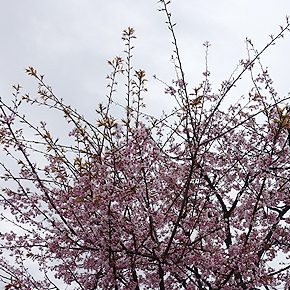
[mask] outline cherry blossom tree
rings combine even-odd
[[[290,289],[290,216],[290,108],[287,104],[290,96],[280,96],[275,90],[267,69],[260,63],[260,55],[288,31],[290,26],[289,20],[277,35],[273,36],[262,51],[257,51],[251,40],[247,40],[248,59],[242,60],[228,80],[223,82],[217,92],[212,92],[207,61],[209,43],[205,41],[206,63],[203,82],[190,90],[182,65],[167,0],[159,0],[160,10],[166,14],[168,27],[172,34],[174,47],[173,60],[177,77],[170,85],[165,84],[165,93],[177,103],[172,112],[157,118],[143,112],[146,81],[145,71],[132,69],[132,42],[135,38],[134,29],[128,28],[123,33],[126,50],[125,58],[117,57],[108,62],[113,71],[107,77],[110,83],[107,103],[97,107],[98,120],[93,124],[57,97],[34,68],[30,67],[25,71],[38,81],[38,99],[27,94],[21,97],[20,87],[16,85],[12,107],[1,100],[0,127],[1,143],[7,161],[1,163],[3,174],[1,184],[2,222],[7,230],[1,232],[0,276],[7,289],[189,289],[218,290],[243,289]],[[24,102],[60,112],[67,121],[71,143],[65,144],[51,133],[45,121],[35,125],[21,111]],[[111,114],[111,106],[118,105],[114,98],[119,74],[127,77],[123,119],[118,119]],[[244,75],[249,75],[252,84],[241,97],[233,98],[233,89]],[[38,275],[30,268],[37,265]],[[235,101],[229,105],[228,95]],[[63,281],[65,287],[59,286],[58,281]],[[7,221],[14,225],[7,229]]]

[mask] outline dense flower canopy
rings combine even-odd
[[[249,60],[240,61],[239,72],[223,82],[218,93],[212,93],[208,69],[204,73],[204,81],[191,92],[184,76],[170,14],[165,1],[159,1],[168,18],[168,24],[174,38],[177,78],[165,90],[169,97],[175,97],[177,105],[171,113],[158,118],[142,113],[146,79],[144,70],[133,71],[131,64],[132,41],[135,36],[132,28],[125,29],[123,36],[126,46],[126,60],[117,57],[109,63],[114,71],[108,76],[110,92],[107,105],[100,104],[97,110],[99,117],[95,125],[91,123],[56,96],[32,66],[26,72],[39,81],[39,98],[35,99],[26,94],[20,98],[20,86],[15,86],[14,105],[10,106],[1,101],[0,125],[1,145],[11,161],[1,163],[7,186],[3,186],[1,201],[4,211],[2,223],[8,220],[8,211],[13,217],[14,228],[1,233],[2,255],[0,262],[1,278],[6,284],[6,289],[61,289],[56,280],[61,279],[69,289],[249,289],[276,289],[280,284],[287,290],[290,286],[290,267],[289,262],[290,242],[290,181],[290,119],[290,109],[287,104],[290,96],[282,97],[275,91],[270,76],[259,60],[260,54],[248,39]],[[69,123],[72,145],[63,145],[50,134],[44,121],[37,127],[19,112],[23,101],[60,111]],[[127,92],[124,118],[118,121],[110,114],[110,107],[115,104],[113,97],[119,73],[127,76]],[[250,73],[253,85],[248,92],[223,111],[222,104],[242,75]],[[37,276],[28,268],[29,260],[38,265],[41,274]],[[268,47],[289,29],[288,19],[287,24],[276,37],[272,37]],[[36,161],[39,154],[45,161],[42,167]],[[27,136],[28,129],[35,134],[33,142]],[[270,263],[278,257],[282,257],[279,266]],[[210,45],[206,41],[206,54]],[[12,254],[13,262],[7,254]]]

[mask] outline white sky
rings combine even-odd
[[[36,93],[37,83],[24,73],[24,67],[33,66],[39,72],[46,75],[46,82],[52,86],[57,96],[64,98],[66,103],[78,108],[82,114],[92,115],[98,103],[105,100],[107,81],[105,77],[111,70],[105,61],[121,54],[124,48],[121,38],[122,31],[129,26],[136,28],[136,36],[133,63],[136,69],[142,68],[147,72],[149,92],[144,98],[148,105],[160,111],[164,108],[171,106],[168,95],[163,95],[164,87],[152,78],[153,74],[170,83],[175,73],[169,58],[173,49],[170,32],[164,23],[166,16],[157,10],[157,0],[51,0],[47,1],[27,0],[0,0],[0,33],[1,37],[0,52],[0,94],[2,98],[10,99],[13,85],[19,83],[23,86],[22,92]],[[227,79],[241,58],[246,58],[245,38],[250,37],[259,50],[269,41],[268,35],[279,32],[279,25],[285,24],[285,16],[290,14],[290,0],[210,0],[206,1],[184,0],[173,0],[169,7],[173,16],[173,21],[177,22],[176,31],[187,79],[191,87],[196,87],[202,79],[201,73],[204,69],[204,49],[203,42],[207,40],[211,42],[209,65],[214,89],[217,89],[221,81]],[[269,66],[271,74],[280,93],[284,95],[290,90],[289,85],[290,61],[289,53],[290,43],[290,34],[280,41],[266,52],[262,58],[265,66]]]

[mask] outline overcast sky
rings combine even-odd
[[[136,29],[136,36],[133,63],[136,69],[143,68],[147,73],[149,91],[145,98],[149,106],[160,109],[169,105],[168,96],[163,94],[164,87],[152,78],[153,73],[169,84],[174,76],[174,70],[169,58],[173,49],[170,32],[164,22],[166,18],[164,14],[157,11],[157,0],[51,0],[47,1],[27,0],[0,0],[0,31],[1,35],[0,54],[0,95],[7,100],[11,97],[12,85],[19,83],[23,86],[23,93],[29,92],[34,95],[38,84],[24,73],[24,67],[33,66],[40,73],[46,75],[46,82],[52,86],[56,95],[63,98],[66,103],[78,108],[82,114],[91,115],[98,103],[105,100],[107,81],[105,77],[111,70],[105,61],[117,55],[121,55],[125,45],[121,40],[122,30],[130,26]],[[279,25],[285,24],[285,16],[290,14],[290,0],[245,0],[241,1],[231,0],[210,0],[206,1],[184,0],[173,0],[169,8],[172,13],[173,21],[177,22],[176,31],[187,80],[192,88],[199,85],[204,69],[204,41],[211,41],[209,64],[214,89],[218,88],[221,81],[227,79],[241,58],[246,58],[245,37],[250,38],[259,50],[269,41],[269,34],[279,33]],[[264,65],[269,67],[277,88],[281,94],[286,94],[290,89],[289,81],[290,65],[290,34],[280,41],[266,52],[262,58]]]

